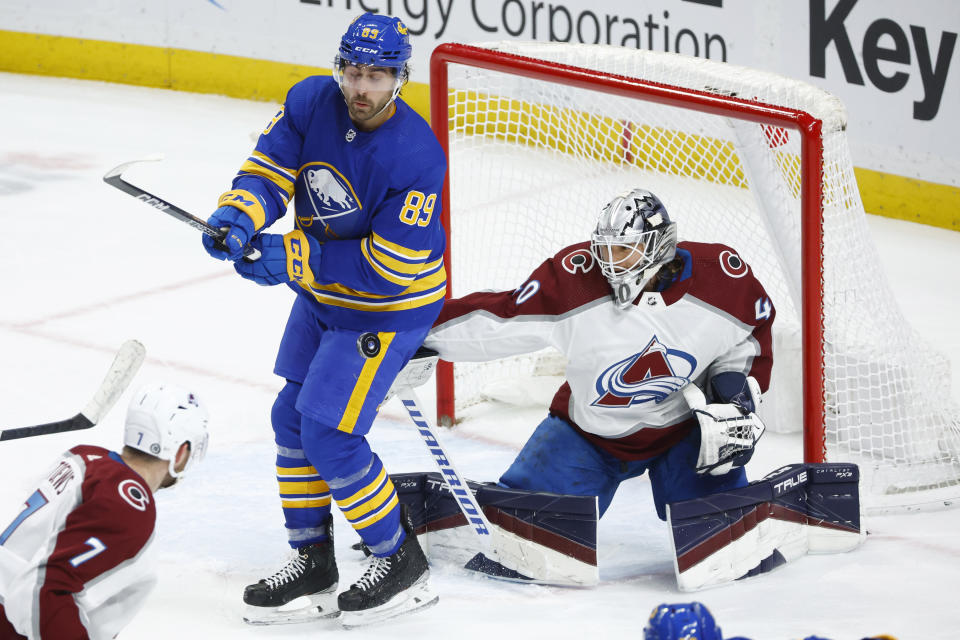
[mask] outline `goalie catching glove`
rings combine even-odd
[[[708,404],[702,391],[692,383],[683,388],[683,394],[699,423],[701,440],[696,469],[698,474],[724,475],[736,467],[742,467],[750,460],[757,442],[765,430],[763,423],[752,409],[760,404],[760,386],[753,377],[746,377],[745,391],[751,396],[745,403],[724,403]]]

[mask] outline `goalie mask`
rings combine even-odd
[[[333,74],[342,91],[345,82],[344,69],[349,65],[379,67],[385,67],[393,70],[391,102],[396,98],[408,77],[408,68],[407,64],[412,52],[407,27],[397,18],[379,14],[365,13],[351,23],[341,40],[338,52],[334,60]],[[390,85],[383,88],[390,89]]]
[[[615,196],[601,211],[596,227],[591,239],[591,250],[598,262],[613,291],[614,298],[619,308],[627,308],[659,270],[661,266],[671,261],[675,257],[677,241],[676,223],[671,221],[663,204],[653,193],[643,189],[636,188]]]
[[[142,387],[134,396],[129,406],[125,422],[124,441],[125,445],[169,462],[170,477],[178,478],[205,456],[208,442],[207,413],[194,394],[184,389],[168,384],[153,384]],[[190,453],[184,469],[178,473],[175,469],[177,451],[183,442],[190,442]]]

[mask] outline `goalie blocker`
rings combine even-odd
[[[674,553],[674,564],[678,587],[683,591],[693,591],[764,573],[809,553],[830,553],[851,551],[862,543],[866,533],[861,529],[858,467],[851,463],[826,463],[822,464],[796,464],[785,466],[742,488],[668,505],[667,513]]]
[[[457,502],[438,473],[397,473],[390,476],[401,502],[408,506],[415,530],[429,559],[440,558],[462,564],[467,569],[503,579],[557,585],[591,586],[599,582],[596,549],[598,516],[597,499],[593,496],[577,496],[509,489],[492,484],[467,483],[496,533],[493,538],[495,560],[477,552],[478,540]]]

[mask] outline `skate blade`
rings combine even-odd
[[[377,623],[399,616],[417,612],[437,604],[439,600],[439,595],[434,595],[429,588],[427,581],[423,579],[384,604],[377,607],[361,611],[341,611],[340,620],[342,628],[349,629]]]
[[[244,604],[243,621],[251,625],[265,625],[294,624],[338,617],[339,613],[337,606],[336,584],[328,590],[322,593],[299,597],[280,607],[262,607]]]

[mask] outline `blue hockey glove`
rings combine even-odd
[[[323,246],[318,240],[299,230],[294,230],[285,235],[275,234],[264,234],[256,236],[250,243],[253,248],[259,250],[262,256],[255,261],[239,260],[234,263],[235,270],[243,277],[264,286],[268,286],[295,281],[314,282]]]
[[[234,261],[242,257],[243,248],[255,232],[253,220],[243,211],[231,205],[225,205],[218,208],[207,221],[212,226],[219,229],[225,229],[225,235],[221,245],[211,236],[204,234],[202,238],[203,245],[208,254],[217,259]]]

